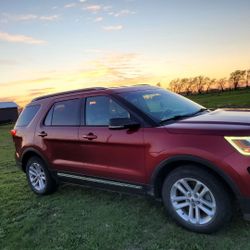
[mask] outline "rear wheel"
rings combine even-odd
[[[162,196],[164,204],[170,214],[180,225],[192,231],[203,233],[211,233],[217,230],[231,218],[232,211],[231,200],[228,192],[218,179],[209,172],[196,166],[184,166],[176,169],[168,175],[164,182],[162,190]]]
[[[52,177],[47,168],[46,164],[38,157],[34,156],[29,159],[26,166],[26,174],[29,185],[33,192],[37,194],[42,195],[48,194],[54,191],[56,187],[56,182]]]

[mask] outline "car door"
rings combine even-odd
[[[136,183],[143,183],[145,180],[144,155],[145,149],[143,137],[144,128],[113,130],[109,129],[109,120],[112,118],[129,118],[134,119],[128,111],[120,104],[107,95],[97,95],[95,96],[87,96],[84,102],[83,116],[82,125],[79,130],[79,143],[81,153],[82,171],[83,174],[115,180],[119,180]]]
[[[44,120],[41,124],[39,124],[36,130],[36,135],[37,143],[43,151],[43,155],[45,155],[49,162],[51,167],[56,170],[73,171],[79,164],[77,161],[79,152],[78,137],[78,133],[80,122],[80,105],[81,99],[77,99],[62,100],[64,101],[59,100],[54,102],[51,107]]]

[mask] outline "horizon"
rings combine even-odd
[[[155,85],[160,82],[163,87],[167,87],[169,82],[175,78],[192,77],[199,75],[203,75],[213,78],[229,77],[230,73],[237,69],[250,69],[250,17],[249,13],[250,2],[246,0],[234,1],[235,0],[205,1],[191,0],[187,2],[182,0],[171,1],[167,0],[143,0],[124,0],[115,1],[107,0],[87,0],[69,1],[49,0],[38,2],[34,0],[24,1],[16,0],[6,1],[1,1],[0,24],[0,65],[1,69],[0,80],[0,101],[16,101],[21,107],[37,96],[73,89],[98,86],[110,87],[114,86],[146,83]]]

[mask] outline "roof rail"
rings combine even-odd
[[[134,84],[132,85],[121,85],[110,87],[110,89],[122,88],[133,87],[137,87],[144,86],[155,87],[149,84]]]
[[[33,99],[32,102],[35,101],[36,101],[52,97],[59,96],[67,94],[73,94],[77,93],[91,91],[100,90],[104,90],[107,88],[101,87],[95,87],[93,88],[88,88],[80,89],[69,91],[61,92],[53,94],[51,94],[43,96],[38,97]]]

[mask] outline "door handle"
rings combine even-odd
[[[90,133],[86,135],[81,136],[85,139],[90,140],[98,139],[97,138],[97,136],[95,134],[91,133]]]
[[[42,137],[46,137],[47,135],[48,134],[44,131],[42,131],[38,133],[38,136]]]

